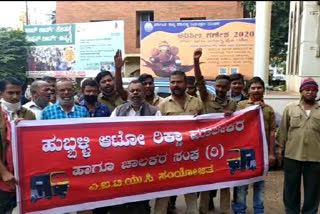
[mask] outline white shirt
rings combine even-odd
[[[309,118],[311,111],[311,110],[305,110],[306,113]]]
[[[38,106],[37,106],[35,102],[31,101],[27,103],[22,106],[24,107],[31,111],[35,114],[36,118],[36,120],[40,120],[41,118],[41,114],[43,110],[44,109],[42,109]],[[48,106],[51,105],[50,102]]]
[[[129,112],[127,116],[140,116],[140,111],[137,111],[137,112],[131,107]],[[116,112],[116,111],[118,107],[117,108],[116,107],[112,113],[111,113],[110,117],[117,117]],[[161,116],[161,112],[158,110],[154,116]]]

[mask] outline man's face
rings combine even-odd
[[[233,80],[231,83],[231,88],[232,94],[236,95],[240,95],[243,90],[244,86],[243,81],[240,79],[236,80]]]
[[[107,75],[103,77],[102,78],[99,83],[100,87],[102,92],[106,94],[110,94],[114,92],[114,82],[113,78],[109,75]]]
[[[20,98],[21,98],[22,91],[21,87],[16,85],[11,84],[7,84],[5,89],[3,93],[1,94],[3,99],[7,102],[12,103],[12,104],[20,102]]]
[[[219,98],[223,98],[222,99],[226,97],[226,95],[230,88],[230,82],[226,79],[221,79],[217,80],[215,84],[216,94]]]
[[[50,86],[51,89],[50,102],[55,103],[56,101],[56,83],[51,81],[49,82],[48,82]]]
[[[248,93],[251,100],[256,101],[261,101],[263,99],[264,89],[262,84],[258,83],[252,83],[250,87],[249,86],[249,90]]]
[[[41,107],[43,107],[47,106],[50,100],[52,92],[52,85],[46,82],[40,82],[39,85],[39,91],[36,92],[34,96],[34,100],[37,105]]]
[[[145,91],[145,95],[148,97],[154,95],[154,84],[151,78],[147,78],[143,83]]]
[[[318,90],[314,87],[307,87],[302,90],[304,91],[301,91],[302,99],[305,101],[312,101],[314,102],[317,96],[317,94]]]
[[[184,96],[186,91],[187,85],[184,76],[180,75],[172,75],[170,79],[170,89],[172,94],[178,97],[180,96]]]
[[[83,90],[82,92],[84,96],[84,100],[88,103],[91,104],[95,104],[97,102],[97,98],[99,93],[99,91],[98,87],[94,86],[86,85]]]
[[[62,106],[70,106],[74,105],[74,92],[73,85],[71,81],[64,81],[60,82],[57,82],[57,93],[59,101]]]
[[[196,96],[196,88],[194,84],[188,83],[187,86],[187,93],[192,96]]]
[[[131,102],[133,106],[140,106],[142,104],[145,97],[145,93],[143,85],[140,83],[132,83],[129,85],[128,94],[128,98]]]
[[[98,96],[99,91],[97,87],[93,86],[86,85],[83,91],[83,95],[89,95]]]

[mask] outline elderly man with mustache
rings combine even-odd
[[[117,117],[138,116],[161,116],[160,111],[155,107],[149,104],[145,100],[145,88],[141,82],[137,80],[134,80],[129,83],[128,90],[128,101],[125,103],[115,108],[110,117]],[[150,214],[150,208],[149,201],[148,200],[144,201],[141,201],[123,204],[109,207],[109,214]]]

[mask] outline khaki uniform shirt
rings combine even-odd
[[[104,93],[100,93],[98,97],[98,101],[103,104],[107,106],[109,109],[111,113],[117,106],[118,106],[124,103],[125,103],[125,102],[117,92],[115,96],[116,97],[107,97],[102,94]]]
[[[159,108],[160,103],[165,99],[157,95],[155,95],[153,100],[151,104],[150,102],[151,105]]]
[[[203,113],[203,107],[201,101],[197,98],[186,94],[186,101],[183,108],[177,101],[176,102],[172,96],[167,97],[160,103],[159,108],[162,115],[192,115],[199,114]]]
[[[205,85],[205,81],[203,80],[196,82],[196,85],[198,88],[200,94],[201,100],[203,104],[204,113],[208,114],[209,113],[222,113],[227,110],[235,112],[234,111],[236,110],[237,104],[236,102],[227,97],[226,98],[223,102],[223,103],[217,101],[217,97],[214,95],[208,92]]]
[[[264,103],[262,105],[261,103],[262,112],[263,110],[264,122],[265,132],[268,143],[269,145],[269,139],[271,131],[276,132],[276,126],[275,113],[272,107]],[[243,100],[245,101],[240,101],[237,106],[237,110],[240,110],[253,105],[255,104],[250,100]]]
[[[320,162],[320,107],[319,103],[315,103],[311,108],[310,114],[308,117],[303,107],[303,101],[299,101],[301,102],[292,103],[287,106],[284,111],[281,121],[280,127],[277,135],[277,139],[279,146],[279,152],[285,151],[284,157],[300,161],[311,161]]]

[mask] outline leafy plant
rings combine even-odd
[[[272,4],[271,25],[270,48],[270,64],[274,66],[276,65],[278,66],[286,61],[286,57],[287,47],[286,43],[288,39],[289,15],[290,1],[273,1]],[[244,13],[244,18],[255,18],[256,12],[256,1],[243,1]]]
[[[25,82],[26,78],[27,62],[27,55],[29,48],[32,43],[28,42],[25,37],[25,33],[20,30],[13,30],[9,28],[0,28],[0,79],[8,77],[15,77],[24,82]]]

